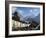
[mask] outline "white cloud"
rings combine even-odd
[[[32,8],[30,11],[31,12],[33,12]]]
[[[19,13],[22,13],[22,10],[18,10]]]
[[[36,17],[40,12],[38,9],[34,9],[34,13]]]
[[[21,10],[17,10],[19,14],[23,16],[23,11]]]

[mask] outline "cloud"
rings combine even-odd
[[[18,9],[17,12],[23,16],[23,11]]]
[[[15,12],[17,8],[13,7],[15,8],[12,8],[12,13],[14,13]]]
[[[29,10],[30,12],[30,14],[29,14],[32,18],[36,17],[39,13],[40,12],[39,9],[33,9]]]
[[[34,13],[35,15],[36,16],[40,13],[39,9],[34,9],[33,15]]]
[[[22,13],[22,10],[18,10],[19,13]]]
[[[30,11],[31,12],[33,12],[32,8]]]

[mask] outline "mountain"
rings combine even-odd
[[[23,17],[19,12],[18,16],[20,17],[20,21],[23,21],[27,23],[32,22],[32,20],[36,22],[37,23],[41,22],[40,21],[40,14],[39,14],[33,18],[30,17],[32,16],[29,16]]]
[[[31,15],[24,17],[19,13],[17,11],[17,15],[20,19],[19,20],[23,22],[30,23],[32,22],[32,20],[36,22],[37,23],[41,22],[40,21],[40,14],[39,14],[33,18],[31,18]],[[16,16],[16,14],[13,15]]]
[[[38,14],[34,19],[33,17],[33,21],[36,21],[34,22],[40,23],[40,14]]]

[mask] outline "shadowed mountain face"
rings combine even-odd
[[[12,19],[18,21],[20,21],[20,17],[18,16],[18,12],[15,12],[13,15],[15,16],[12,16]]]
[[[37,22],[39,25],[40,21],[40,14],[38,14],[34,19],[33,17],[33,21]]]

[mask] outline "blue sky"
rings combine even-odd
[[[12,9],[14,14],[15,10],[16,11],[22,15],[23,17],[30,16],[33,18],[39,14],[40,12],[40,8],[38,8],[32,7],[34,8],[30,7],[15,7]]]

